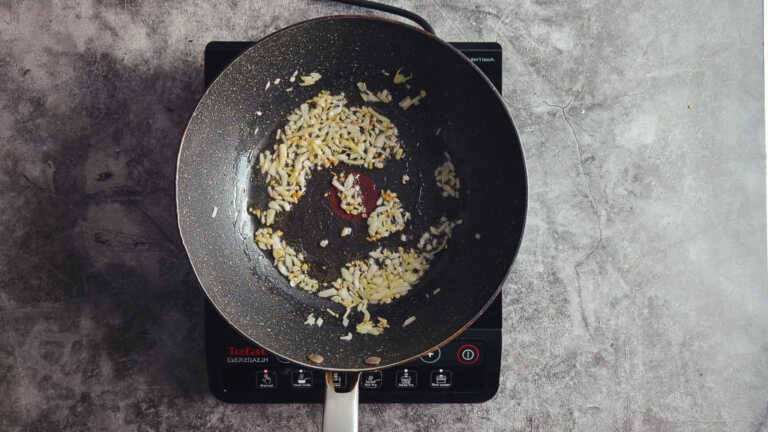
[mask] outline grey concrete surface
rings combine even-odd
[[[524,141],[530,178],[530,214],[526,237],[514,270],[505,287],[503,371],[500,393],[489,403],[478,405],[366,406],[361,409],[362,430],[398,431],[768,431],[768,279],[766,275],[765,162],[762,115],[762,14],[760,2],[711,0],[609,1],[408,1],[394,2],[423,14],[447,41],[499,41],[505,50],[504,93]],[[322,1],[262,2],[30,1],[0,1],[0,420],[0,430],[204,430],[318,430],[322,408],[307,405],[235,406],[217,402],[206,391],[202,345],[201,299],[179,241],[174,218],[174,162],[181,131],[202,90],[202,53],[207,40],[252,40],[301,19],[354,10]]]

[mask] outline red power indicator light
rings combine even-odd
[[[464,365],[472,365],[476,363],[479,359],[479,349],[474,345],[470,344],[466,344],[459,347],[456,353],[458,362]]]

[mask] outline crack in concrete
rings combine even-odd
[[[443,8],[440,4],[438,4],[436,0],[432,0],[432,2],[437,9],[440,13],[445,21],[449,23],[462,37],[465,40],[470,40],[471,38],[454,20],[451,19],[444,13]]]
[[[582,279],[582,269],[586,264],[596,253],[602,247],[603,237],[603,231],[599,207],[591,186],[589,177],[584,167],[584,157],[581,142],[576,133],[573,125],[567,114],[567,110],[573,102],[574,96],[570,100],[566,105],[559,105],[553,104],[543,101],[548,107],[557,108],[561,111],[563,118],[569,129],[574,139],[578,160],[577,166],[579,176],[584,179],[585,187],[585,194],[595,215],[598,237],[589,251],[583,258],[577,261],[573,267],[577,281],[577,292],[581,319],[590,339],[594,339],[593,332],[589,324],[584,306]]]

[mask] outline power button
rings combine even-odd
[[[459,347],[457,351],[457,359],[461,364],[466,365],[472,365],[476,363],[479,359],[479,350],[476,345],[468,344],[464,344]]]

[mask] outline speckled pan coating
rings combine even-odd
[[[181,233],[195,272],[213,304],[237,330],[260,345],[303,365],[311,352],[324,356],[323,368],[338,370],[366,370],[364,359],[372,354],[381,358],[381,368],[411,359],[449,340],[469,325],[497,294],[521,240],[526,210],[526,178],[523,156],[515,127],[500,97],[480,71],[449,45],[413,27],[381,19],[348,16],[323,18],[300,23],[266,37],[234,61],[207,90],[190,119],[182,141],[177,167],[177,207]],[[306,315],[330,307],[339,311],[338,305],[291,287],[250,239],[256,226],[246,210],[249,203],[264,203],[263,183],[253,167],[260,151],[273,145],[275,130],[283,125],[286,114],[322,89],[346,93],[352,105],[361,105],[355,82],[364,80],[372,90],[391,89],[395,101],[375,108],[392,119],[399,129],[408,157],[402,161],[389,163],[383,170],[364,171],[382,188],[393,188],[413,214],[411,246],[419,234],[442,213],[465,221],[456,231],[448,251],[440,255],[423,281],[406,296],[389,305],[370,307],[371,313],[387,317],[392,327],[379,337],[356,335],[349,343],[338,339],[349,331],[329,315],[321,328],[303,325]],[[374,246],[364,240],[365,221],[352,225],[355,234],[342,240],[337,235],[346,223],[333,214],[322,194],[327,189],[330,172],[316,172],[297,208],[278,223],[289,242],[305,250],[314,275],[323,280],[335,279],[339,266],[351,258],[362,257]],[[432,174],[446,150],[452,154],[462,185],[462,200],[439,198]],[[414,76],[411,89],[394,85],[380,70],[392,71],[402,66]],[[324,76],[315,86],[301,87],[287,80],[297,68],[301,74],[316,71]],[[423,89],[429,94],[420,105],[404,112],[396,104],[401,98]],[[401,323],[411,314],[418,320],[403,330]],[[404,186],[399,180],[406,171],[413,180]],[[321,252],[318,242],[327,237],[331,244]],[[282,80],[264,91],[267,80]],[[398,234],[384,244],[398,245]],[[440,295],[426,295],[439,287]],[[475,240],[476,232],[485,234]]]

